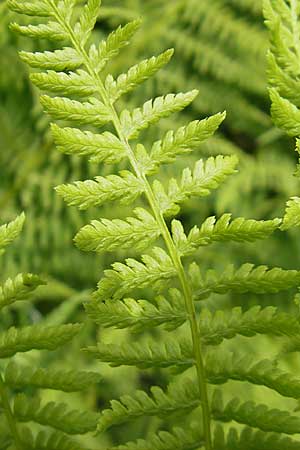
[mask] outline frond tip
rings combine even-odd
[[[7,279],[2,286],[0,284],[0,309],[13,303],[17,301],[24,300],[35,290],[38,286],[46,284],[41,278],[36,275],[30,274],[19,274],[13,279]]]
[[[300,226],[300,198],[298,197],[292,197],[287,203],[287,205],[283,221],[281,228],[283,230],[287,230],[287,229]]]
[[[23,213],[19,216],[13,221],[0,227],[0,251],[5,247],[15,240],[18,237],[22,230],[25,220],[25,214]]]
[[[217,158],[211,157],[206,161],[201,160],[197,161],[192,171],[188,168],[184,169],[179,183],[174,179],[170,179],[167,193],[162,184],[156,179],[153,184],[153,190],[160,207],[162,213],[166,216],[171,216],[177,214],[179,210],[179,205],[183,203],[191,197],[195,196],[204,197],[210,194],[212,190],[217,189],[221,183],[225,181],[227,177],[235,172],[235,168],[238,162],[236,156],[225,156],[219,155]]]

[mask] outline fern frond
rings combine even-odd
[[[300,47],[298,42],[299,26],[296,15],[295,5],[282,2],[277,4],[268,0],[264,2],[264,10],[265,22],[269,30],[269,34],[271,45],[271,52],[275,57],[278,64],[285,72],[289,76],[293,78],[297,78],[300,66],[299,57],[299,51]]]
[[[24,36],[31,38],[42,39],[46,39],[52,41],[68,41],[69,37],[62,26],[56,22],[49,21],[47,24],[31,25],[25,26],[21,26],[16,23],[11,23],[11,29],[16,32]]]
[[[82,103],[77,101],[66,98],[58,97],[51,97],[44,95],[39,98],[45,111],[57,120],[66,120],[78,123],[99,126],[109,122],[111,120],[111,116],[110,112],[101,101],[94,98],[90,99],[90,101]]]
[[[235,398],[229,402],[224,406],[222,400],[221,394],[216,390],[212,404],[212,413],[215,419],[224,422],[230,422],[234,420],[238,423],[243,424],[269,432],[275,432],[289,434],[295,434],[299,433],[300,427],[300,420],[298,416],[292,416],[289,412],[276,409],[270,409],[265,405],[257,405],[253,402],[249,401],[243,404],[238,398]]]
[[[151,255],[142,255],[142,263],[129,257],[126,261],[126,264],[116,263],[112,264],[113,270],[105,270],[105,276],[98,284],[98,288],[94,295],[95,299],[104,299],[112,298],[119,299],[129,292],[135,289],[150,286],[155,289],[165,289],[172,278],[176,277],[176,270],[171,259],[163,249],[156,247],[152,250]]]
[[[97,56],[95,59],[95,68],[100,72],[104,68],[108,61],[117,56],[120,50],[129,44],[130,40],[136,32],[141,24],[141,19],[137,19],[131,22],[130,22],[123,27],[119,26],[116,30],[109,34],[106,40],[100,42],[98,51],[97,52]],[[95,49],[92,50],[95,52]]]
[[[142,108],[137,108],[130,112],[126,110],[122,111],[120,118],[123,133],[126,138],[130,140],[138,137],[140,131],[144,130],[146,128],[151,124],[158,122],[162,118],[167,117],[173,113],[182,110],[192,102],[199,93],[195,90],[187,93],[170,94],[147,101]]]
[[[58,327],[45,327],[41,325],[28,326],[23,328],[17,329],[13,327],[6,332],[0,333],[0,358],[7,358],[19,352],[26,352],[33,349],[48,350],[53,350],[73,339],[72,338],[77,335],[81,328],[81,324],[69,324],[67,325],[62,325]]]
[[[271,235],[281,225],[281,219],[276,219],[264,221],[258,221],[250,219],[238,218],[231,221],[231,214],[223,214],[218,220],[213,216],[207,218],[200,228],[196,226],[192,228],[187,237],[183,229],[180,231],[176,220],[172,222],[173,237],[176,242],[178,249],[182,256],[186,256],[195,252],[199,246],[203,246],[208,245],[214,242],[224,242],[228,241],[241,242],[253,242],[260,239],[265,239]]]
[[[150,246],[159,236],[161,232],[156,221],[151,214],[141,208],[136,208],[134,211],[137,217],[128,217],[126,221],[117,219],[112,220],[104,219],[100,221],[93,220],[91,225],[87,225],[81,229],[75,238],[75,242],[78,247],[85,251],[95,251],[100,253],[104,251],[114,251],[118,249],[126,249],[135,248],[139,251]]]
[[[151,161],[147,169],[146,173],[151,174],[157,171],[160,165],[173,162],[176,158],[179,155],[191,152],[199,147],[201,143],[213,135],[225,118],[226,114],[224,113],[220,113],[199,121],[194,121],[187,125],[180,128],[175,132],[171,130],[165,135],[163,139],[158,141],[153,144],[150,154]]]
[[[168,192],[166,193],[161,183],[156,180],[153,185],[153,190],[160,207],[162,213],[167,216],[174,215],[178,212],[179,208],[178,205],[185,202],[189,197],[196,196],[200,196],[201,197],[209,195],[211,190],[217,189],[222,182],[230,175],[235,172],[235,168],[237,164],[237,158],[234,156],[223,156],[221,155],[215,158],[211,157],[205,162],[202,160],[197,161],[192,172],[189,168],[184,169],[179,185],[175,179],[171,179],[169,183]]]
[[[30,52],[20,51],[20,58],[27,64],[33,68],[48,70],[63,71],[65,70],[72,71],[79,68],[82,64],[83,60],[82,56],[77,53],[74,49],[69,47],[66,47],[61,50],[50,51],[40,52]]]
[[[46,284],[41,278],[36,275],[30,274],[19,274],[13,279],[7,279],[2,286],[0,284],[0,309],[6,306],[10,305],[16,301],[25,300],[38,286]]]
[[[52,92],[56,94],[72,95],[88,97],[95,93],[96,89],[93,83],[93,80],[86,71],[80,69],[75,72],[66,73],[62,72],[57,73],[53,70],[49,70],[45,73],[32,73],[30,76],[31,81],[42,90]],[[78,107],[78,111],[84,111],[84,106]],[[91,104],[89,114],[94,111]],[[75,101],[73,104],[76,105]]]
[[[105,132],[101,134],[95,134],[89,131],[80,131],[79,129],[71,128],[61,128],[54,124],[51,127],[54,139],[58,149],[62,152],[79,156],[90,156],[90,162],[99,162],[104,161],[109,164],[120,162],[126,155],[126,149],[119,139],[110,132]]]
[[[272,361],[267,360],[257,361],[247,355],[240,355],[231,353],[220,349],[220,350],[208,353],[206,357],[206,371],[209,383],[214,384],[223,384],[230,380],[249,382],[255,385],[268,387],[285,397],[297,399],[300,395],[300,380],[291,374],[276,367]],[[168,367],[175,366],[183,369],[183,370],[194,365],[194,357],[191,343],[187,342],[180,346],[170,340],[169,345],[161,346],[154,344],[150,346],[138,344],[132,346],[132,348],[107,346],[101,344],[95,348],[91,348],[90,351],[102,360],[110,362],[114,365],[128,364],[129,365],[136,365],[143,368],[156,367]],[[191,389],[197,389],[197,382],[189,380]],[[175,384],[172,389],[178,389]]]
[[[93,206],[99,206],[109,201],[119,200],[123,204],[127,204],[131,203],[144,192],[144,187],[140,180],[128,171],[121,171],[119,176],[117,175],[109,175],[106,177],[97,176],[95,180],[78,181],[71,184],[64,184],[55,188],[58,193],[69,206],[77,206],[78,208],[83,210]]]
[[[163,344],[151,340],[141,343],[131,343],[130,347],[127,345],[116,345],[97,343],[96,347],[88,347],[85,351],[103,362],[109,363],[112,367],[124,365],[135,366],[144,369],[155,367],[158,368],[165,368],[174,366],[182,371],[194,365],[193,350],[191,341],[177,341],[172,338],[164,340]]]
[[[101,0],[88,0],[83,9],[80,18],[79,22],[76,26],[76,32],[78,33],[80,42],[83,47],[89,39],[94,28],[98,17],[101,3]]]
[[[292,197],[287,203],[287,205],[281,228],[282,230],[286,230],[290,228],[297,227],[300,225],[300,198],[298,197]]]
[[[47,403],[42,407],[38,398],[30,399],[23,394],[19,394],[15,397],[14,406],[14,414],[20,422],[35,422],[41,425],[47,425],[71,435],[74,434],[83,434],[95,430],[99,416],[97,413],[77,411],[78,410],[69,410],[65,403],[57,403],[51,402]]]
[[[224,384],[229,380],[246,381],[256,385],[268,387],[286,397],[297,399],[299,397],[300,385],[300,380],[294,377],[290,374],[279,369],[270,360],[264,360],[257,362],[248,356],[241,356],[222,350],[212,352],[208,354],[206,360],[206,373],[210,384]],[[165,340],[163,345],[149,340],[142,343],[132,343],[130,347],[123,345],[106,345],[99,342],[96,347],[90,347],[85,350],[92,354],[103,362],[106,362],[113,366],[118,366],[122,365],[135,366],[144,369],[155,367],[165,368],[172,367],[183,371],[190,367],[194,366],[195,362],[192,343],[190,340],[175,340],[171,338]]]
[[[130,92],[145,81],[151,77],[159,70],[169,62],[173,54],[173,49],[170,49],[156,57],[152,57],[143,61],[138,64],[131,67],[127,73],[119,75],[116,80],[110,75],[108,75],[105,81],[105,86],[109,96],[112,102],[114,102],[120,98],[123,95]]]
[[[299,90],[299,81],[293,78],[286,73],[280,66],[277,62],[276,58],[273,53],[269,52],[268,55],[268,79],[271,86],[275,86],[282,97],[294,102],[295,106],[300,106],[300,95],[298,94]]]
[[[184,300],[179,290],[173,288],[169,290],[169,294],[168,298],[161,296],[155,298],[155,304],[145,300],[136,300],[129,298],[122,299],[122,301],[109,300],[101,301],[93,300],[85,304],[85,308],[89,317],[98,324],[100,324],[105,327],[127,328],[128,327],[137,332],[160,325],[164,326],[167,330],[171,330],[180,326],[186,321],[187,317],[184,307]]]
[[[17,0],[8,0],[7,3],[8,3],[8,7],[13,11],[17,13],[23,14],[31,16],[45,17],[49,17],[52,15],[49,7],[45,1],[41,0],[38,4],[33,2],[27,2],[25,1],[21,3]]]
[[[300,379],[296,378],[292,374],[277,368],[273,361],[267,360],[256,361],[247,355],[240,355],[232,353],[220,349],[207,355],[206,366],[208,377],[211,384],[223,384],[229,380],[246,381],[253,384],[270,388],[285,397],[298,399],[300,390]]]
[[[228,449],[232,448],[236,450],[254,450],[257,448],[265,450],[297,450],[299,446],[299,441],[290,438],[277,432],[273,433],[264,432],[260,430],[256,430],[248,427],[244,427],[240,434],[233,428],[230,429],[227,436],[227,445]],[[218,446],[218,442],[217,439],[215,444],[216,448],[223,448]],[[219,428],[220,431],[223,428]]]
[[[36,369],[29,366],[21,366],[12,362],[10,362],[5,371],[4,378],[5,384],[11,387],[19,389],[24,388],[29,386],[46,389],[52,389],[67,392],[74,392],[86,389],[93,384],[100,382],[102,378],[97,373],[89,372],[53,369],[41,369],[43,368]]]
[[[274,122],[278,127],[283,129],[289,136],[300,136],[300,110],[290,101],[280,96],[276,89],[272,88],[269,90],[272,103],[271,109],[272,117]]]
[[[264,334],[272,336],[285,336],[292,337],[297,335],[300,330],[300,325],[296,317],[283,312],[278,312],[276,308],[272,307],[261,308],[260,306],[255,306],[244,312],[241,307],[236,307],[228,311],[218,311],[213,314],[206,309],[201,312],[199,319],[199,329],[204,342],[208,345],[219,345],[225,339],[231,339],[237,335],[241,335],[246,337],[250,337],[259,334]]]
[[[100,433],[114,425],[120,424],[144,416],[161,416],[173,414],[180,411],[189,411],[194,409],[198,406],[200,402],[198,390],[190,380],[187,379],[179,385],[174,383],[169,386],[165,393],[160,387],[151,387],[151,397],[143,391],[136,391],[133,396],[122,396],[119,401],[115,400],[111,402],[111,409],[105,410],[101,413],[97,428]]]
[[[57,431],[42,431],[38,432],[38,434],[34,436],[31,431],[27,428],[23,428],[22,431],[21,441],[25,448],[29,450],[84,450],[83,446],[75,441],[64,433]]]
[[[108,193],[105,177],[60,189],[67,201],[82,208],[117,199],[124,194],[129,201],[143,193],[150,212],[139,210],[137,219],[95,221],[81,230],[75,240],[86,250],[115,250],[120,247],[137,249],[162,235],[165,250],[155,247],[151,253],[141,256],[140,260],[131,258],[112,265],[112,269],[105,272],[92,301],[86,307],[92,317],[105,326],[130,327],[138,331],[160,325],[172,329],[187,321],[191,335],[185,341],[176,335],[163,344],[148,340],[145,344],[115,346],[102,344],[89,350],[101,359],[114,365],[129,364],[144,368],[155,367],[195,368],[195,379],[185,381],[181,378],[166,391],[153,387],[150,395],[142,391],[114,402],[99,418],[98,431],[143,416],[169,416],[177,413],[181,416],[201,406],[205,450],[212,450],[210,406],[207,383],[218,384],[236,380],[267,387],[287,397],[299,398],[299,380],[280,370],[268,361],[257,361],[223,352],[208,352],[205,360],[201,344],[216,344],[240,334],[245,336],[262,333],[289,336],[298,333],[299,324],[292,320],[287,328],[288,317],[275,312],[254,310],[243,315],[236,313],[226,330],[214,319],[215,325],[200,331],[194,301],[206,298],[212,293],[238,292],[273,293],[300,285],[299,272],[246,264],[236,271],[232,267],[219,276],[209,271],[203,280],[196,264],[186,271],[181,259],[180,246],[188,242],[192,247],[217,240],[253,240],[267,236],[279,226],[279,220],[261,223],[241,220],[231,221],[225,214],[218,223],[211,219],[187,237],[179,221],[172,221],[173,237],[163,214],[176,215],[180,204],[193,195],[205,196],[235,169],[236,161],[234,156],[210,158],[206,164],[198,161],[194,174],[187,168],[180,183],[172,180],[167,193],[156,180],[153,185],[146,177],[157,171],[161,164],[174,161],[177,155],[190,152],[217,129],[226,115],[220,113],[205,121],[197,121],[174,132],[168,132],[164,138],[154,144],[149,154],[142,143],[138,142],[132,147],[128,141],[138,138],[141,131],[150,125],[189,105],[198,92],[171,94],[148,101],[140,108],[119,113],[113,104],[121,95],[130,91],[165,64],[171,55],[171,51],[135,66],[115,80],[110,74],[104,83],[100,71],[128,42],[139,26],[139,21],[135,21],[111,33],[98,47],[86,45],[97,18],[99,2],[90,0],[80,14],[73,14],[78,5],[75,0],[55,1],[46,0],[51,12],[49,23],[14,28],[29,36],[48,36],[54,40],[63,38],[72,48],[40,54],[22,53],[32,67],[54,71],[64,71],[65,75],[48,73],[36,80],[44,90],[53,83],[53,91],[63,97],[42,97],[44,108],[58,120],[74,121],[82,125],[108,125],[102,134],[71,128],[52,127],[55,142],[63,152],[90,157],[91,162],[119,163],[124,158],[141,185],[129,192],[128,184],[121,182],[122,176],[109,181],[113,193]],[[251,59],[249,66],[255,68],[255,56],[261,60],[265,42],[263,33],[255,26],[252,31],[258,42],[249,42],[252,28],[243,20],[244,32],[229,8],[220,8],[226,0],[217,0],[212,3],[189,0],[188,5],[177,4],[175,10],[183,15],[182,33],[190,36],[194,30],[198,38],[201,29],[208,42],[204,44],[201,37],[199,45],[208,56],[208,72],[215,70],[218,79],[235,80],[252,92],[263,94],[262,78],[259,73],[249,80],[244,77],[251,71],[225,57],[213,41],[219,33],[234,55],[240,54],[242,49],[250,49]],[[52,403],[42,406],[23,397],[18,397],[14,413],[22,421],[33,421],[60,429],[70,434],[92,431],[99,417],[95,414],[87,421],[86,417],[66,410],[65,405]],[[251,104],[231,86],[228,91],[220,82],[205,80],[204,88],[216,85],[216,92],[205,96],[204,105],[196,104],[196,111],[215,110],[217,95],[224,104],[233,94],[234,130],[239,131],[249,127],[244,115],[240,120],[240,110]],[[150,302],[126,298],[133,291],[145,288],[165,293],[171,284],[180,288],[169,294],[171,299],[160,297]],[[249,106],[249,120],[260,129],[270,124],[266,116],[256,107]],[[22,349],[29,338],[25,330],[7,332],[17,336],[11,345],[2,346],[6,352],[21,351],[17,335],[22,334]],[[258,426],[250,405],[250,419],[244,415],[245,409],[234,416],[235,420]],[[169,72],[159,77],[159,84],[167,79],[169,85],[178,83]],[[227,449],[227,439],[219,436],[217,450]],[[226,63],[226,74],[222,72],[213,59],[216,54],[218,60]],[[283,54],[295,53],[287,40],[283,46]],[[223,34],[223,12],[229,24],[229,33]],[[39,334],[39,344],[47,338],[32,329],[31,339]],[[194,11],[203,12],[203,21],[193,19]],[[207,27],[208,17],[213,18],[212,12],[217,18]],[[241,38],[241,43],[235,43],[234,32]],[[42,348],[30,340],[30,348]],[[282,421],[284,430],[289,429],[289,424]],[[205,70],[205,62],[196,65]],[[200,323],[208,318],[200,315]],[[66,96],[75,94],[75,101]],[[70,61],[63,61],[69,53]],[[81,102],[79,96],[88,98]]]
[[[294,270],[285,270],[278,268],[269,269],[265,266],[258,266],[256,267],[252,264],[243,264],[236,272],[232,265],[228,266],[221,275],[217,275],[215,271],[211,270],[207,271],[203,280],[200,271],[195,264],[191,265],[190,271],[191,277],[194,282],[194,296],[195,300],[201,300],[206,298],[212,293],[224,294],[229,291],[240,293],[252,292],[257,294],[270,293],[275,293],[298,286],[300,279],[300,275],[298,271]]]
[[[134,442],[129,442],[123,445],[112,447],[112,450],[172,450],[175,448],[178,450],[195,450],[203,447],[205,443],[201,430],[196,426],[185,429],[178,427],[172,429],[172,431],[160,431],[157,433],[151,433],[147,439],[139,439]]]
[[[25,218],[25,216],[23,212],[20,216],[19,216],[13,221],[0,227],[0,249],[2,249],[8,245],[16,239],[19,235],[22,230],[24,224]]]
[[[299,446],[299,441],[290,438],[277,433],[270,433],[248,427],[244,427],[240,432],[234,428],[230,428],[226,435],[221,425],[217,425],[214,431],[213,448],[219,450],[255,450],[259,449],[268,450],[298,450]],[[164,431],[156,433],[151,433],[147,440],[139,439],[135,442],[131,442],[111,448],[113,450],[172,450],[175,448],[179,450],[195,450],[204,447],[203,434],[197,425],[193,424],[191,427],[184,429],[177,427],[168,432]]]

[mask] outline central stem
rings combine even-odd
[[[105,106],[111,111],[113,124],[120,140],[126,148],[129,161],[138,179],[143,182],[145,195],[161,231],[161,233],[170,256],[176,269],[184,296],[186,309],[190,326],[192,338],[200,397],[201,401],[203,417],[203,426],[206,450],[212,450],[211,425],[211,421],[206,380],[206,373],[202,353],[201,338],[198,326],[196,313],[192,293],[182,263],[181,258],[178,252],[152,189],[145,175],[140,169],[134,153],[127,139],[124,135],[119,117],[115,108],[108,96],[102,81],[97,71],[91,67],[88,54],[78,41],[72,28],[61,16],[54,2],[49,0],[54,12],[57,21],[63,26],[70,36],[71,42],[78,53],[83,57],[85,68],[94,80],[98,88],[99,93]]]

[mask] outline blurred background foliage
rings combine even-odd
[[[140,60],[171,47],[175,47],[175,55],[170,65],[151,81],[125,99],[128,108],[143,103],[146,99],[169,92],[185,91],[196,88],[200,91],[198,98],[185,112],[164,121],[144,135],[145,143],[158,139],[167,129],[176,128],[183,123],[225,110],[227,118],[218,135],[205,143],[196,155],[183,158],[177,165],[178,170],[192,163],[193,159],[220,154],[237,154],[239,158],[239,171],[226,182],[217,193],[201,201],[191,200],[181,212],[181,218],[188,228],[193,224],[201,224],[207,216],[231,212],[234,217],[265,219],[283,216],[286,199],[299,191],[299,180],[292,176],[295,166],[293,142],[274,127],[270,119],[266,67],[267,36],[261,12],[261,0],[104,0],[93,39],[100,40],[119,24],[143,16],[143,25],[133,42],[110,67],[111,72],[119,74]],[[29,41],[13,34],[7,25],[15,19],[0,0],[0,199],[1,223],[11,220],[22,210],[26,211],[27,220],[22,236],[2,258],[1,277],[11,276],[20,271],[29,271],[42,274],[49,280],[48,285],[37,291],[34,306],[19,305],[13,316],[7,316],[7,322],[24,324],[42,320],[60,323],[69,320],[85,320],[81,302],[87,298],[101,276],[103,268],[124,255],[97,256],[80,252],[71,241],[77,230],[93,218],[104,217],[119,217],[127,212],[102,208],[85,212],[66,206],[53,190],[56,185],[75,180],[82,180],[106,173],[106,167],[89,165],[82,159],[61,155],[54,147],[49,131],[49,120],[39,105],[38,93],[29,80],[27,69],[18,58],[18,48],[36,50],[52,47],[49,42]],[[300,241],[296,231],[278,232],[262,244],[215,244],[207,249],[202,247],[197,257],[204,268],[213,267],[220,270],[228,262],[238,265],[244,262],[299,269]],[[95,339],[95,334],[100,333],[103,341],[135,339],[126,332],[99,331],[87,323],[81,342],[75,342],[68,355],[61,355],[61,363],[93,368],[97,366],[105,379],[96,396],[93,392],[83,399],[89,406],[100,408],[111,398],[139,387],[167,382],[160,372],[146,371],[141,376],[133,369],[124,368],[114,369],[101,366],[81,355],[79,348]],[[154,420],[124,427],[112,435],[101,436],[105,443],[117,442],[121,432],[123,441],[154,431],[157,425]],[[255,297],[237,295],[233,299],[215,295],[208,303],[212,309],[233,305],[249,305],[258,303]],[[292,308],[292,293],[269,298],[261,295],[259,301],[265,306],[276,303],[284,309]],[[260,351],[271,353],[273,342],[260,339]],[[170,177],[172,169],[166,168],[163,176]],[[240,339],[240,345],[247,347],[247,339]],[[35,353],[32,357],[42,358],[41,354]],[[258,395],[266,395],[257,388]]]

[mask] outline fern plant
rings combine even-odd
[[[95,429],[97,421],[97,414],[92,412],[83,412],[70,409],[67,404],[54,402],[41,402],[37,391],[47,389],[58,390],[64,392],[77,392],[87,388],[91,384],[99,381],[98,373],[33,367],[18,358],[18,354],[38,350],[54,350],[64,345],[75,337],[81,328],[81,324],[71,324],[56,326],[49,326],[42,323],[21,328],[12,327],[0,333],[0,354],[1,362],[0,387],[1,409],[2,413],[0,425],[1,429],[0,445],[1,449],[9,448],[18,450],[29,449],[76,449],[83,448],[70,437],[76,434],[84,434]],[[14,308],[16,302],[27,300],[39,285],[46,284],[38,276],[31,274],[19,274],[13,279],[6,280],[0,287],[0,306],[2,314],[6,307]],[[0,248],[2,252],[21,232],[25,217],[23,213],[13,221],[0,227]],[[34,433],[32,427],[19,425],[33,422],[48,428]]]
[[[101,413],[97,428],[99,433],[113,426],[145,416],[190,418],[186,427],[157,432],[146,439],[120,445],[120,449],[189,449],[202,447],[207,450],[299,448],[299,442],[280,435],[300,433],[300,419],[288,411],[275,410],[237,397],[225,402],[221,390],[212,390],[211,385],[222,385],[230,380],[246,382],[266,387],[286,398],[298,399],[300,395],[300,380],[276,366],[272,360],[260,360],[258,355],[251,356],[228,351],[224,342],[237,336],[271,335],[292,338],[298,334],[300,326],[297,318],[270,307],[255,307],[246,311],[236,308],[230,311],[212,314],[203,304],[212,294],[237,293],[263,294],[280,292],[300,285],[300,271],[244,264],[239,268],[228,266],[220,275],[212,269],[202,274],[197,261],[201,248],[216,241],[251,242],[266,238],[282,225],[280,219],[264,221],[232,219],[228,213],[217,219],[211,216],[202,224],[186,232],[182,223],[175,217],[189,197],[205,197],[235,172],[237,164],[236,156],[210,157],[207,161],[199,160],[192,169],[186,168],[178,179],[170,179],[167,187],[160,181],[159,170],[164,164],[174,164],[177,158],[197,149],[202,142],[214,134],[225,118],[224,112],[168,132],[147,150],[141,141],[141,132],[160,120],[189,106],[198,94],[194,91],[158,97],[131,111],[119,108],[117,100],[157,73],[171,58],[173,49],[143,61],[117,77],[102,75],[107,65],[130,40],[141,22],[136,20],[116,29],[100,45],[90,44],[90,37],[99,13],[100,0],[88,0],[79,14],[75,13],[76,0],[9,1],[10,8],[19,13],[45,18],[38,24],[29,25],[11,24],[14,30],[28,37],[46,38],[63,45],[51,51],[31,53],[22,51],[20,55],[23,61],[39,71],[32,73],[31,79],[41,89],[51,93],[41,97],[43,108],[60,124],[52,124],[52,133],[58,149],[64,153],[86,157],[94,164],[104,163],[114,165],[127,161],[127,169],[110,175],[59,186],[56,190],[69,204],[83,209],[116,200],[128,204],[138,201],[133,217],[94,220],[80,230],[75,239],[76,244],[84,251],[113,252],[117,249],[144,252],[140,258],[130,257],[106,270],[92,298],[85,306],[88,316],[104,327],[126,328],[135,331],[164,327],[168,333],[161,343],[150,337],[132,345],[105,345],[101,342],[85,350],[110,365],[132,365],[142,369],[151,367],[174,368],[179,372],[188,372],[176,378],[166,389],[155,386],[149,392],[141,391],[122,397]],[[141,300],[139,291],[151,287],[153,295]],[[183,324],[188,325],[189,334],[183,338],[178,329]],[[233,421],[244,426],[227,429],[225,425],[215,425]]]
[[[299,155],[300,149],[300,130],[299,126],[300,120],[298,87],[299,83],[298,77],[299,73],[300,49],[300,42],[299,37],[300,29],[299,22],[300,6],[298,0],[292,0],[289,2],[281,2],[277,5],[273,2],[265,2],[264,7],[266,22],[270,32],[271,48],[268,57],[268,69],[271,101],[272,101],[271,111],[274,122],[277,126],[285,131],[289,136],[296,137],[296,150]],[[293,197],[288,201],[285,215],[281,229],[286,230],[300,225],[300,201],[299,197]],[[296,174],[299,177],[299,168]]]

